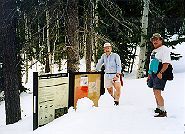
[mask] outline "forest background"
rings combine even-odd
[[[58,71],[62,71],[63,67],[62,61],[66,59],[67,71],[79,71],[79,63],[80,59],[85,58],[86,64],[86,71],[90,71],[92,62],[97,63],[98,60],[103,52],[102,49],[102,45],[106,42],[110,42],[113,46],[113,50],[120,55],[124,71],[131,74],[135,58],[139,56],[139,60],[137,78],[141,78],[147,76],[147,72],[149,63],[149,57],[152,50],[153,49],[150,40],[151,34],[158,32],[164,37],[166,46],[174,48],[174,46],[182,42],[185,42],[185,33],[184,0],[1,0],[0,3],[0,55],[0,92],[4,91],[6,108],[6,123],[9,124],[19,121],[21,117],[20,100],[19,93],[27,90],[22,84],[22,78],[23,74],[26,74],[26,83],[28,80],[28,70],[39,61],[43,66],[42,72],[39,74],[49,73],[53,73],[53,67],[56,63],[59,67]],[[171,53],[172,59],[177,60],[181,57],[179,54]],[[170,41],[170,39],[174,34],[178,34],[176,40]],[[138,56],[136,53],[138,46],[140,51]]]

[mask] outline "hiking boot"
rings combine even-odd
[[[119,101],[114,101],[114,105],[118,106],[119,105]]]
[[[154,117],[167,117],[167,112],[165,111],[160,110],[160,111],[157,116],[156,114]]]
[[[157,108],[153,111],[156,113],[160,113],[161,110],[158,108]]]

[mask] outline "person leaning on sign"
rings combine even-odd
[[[152,43],[154,47],[154,49],[151,54],[150,66],[149,69],[148,73],[149,73],[148,77],[147,82],[148,87],[153,88],[153,90],[157,106],[157,108],[153,111],[158,114],[153,117],[167,117],[167,113],[164,106],[164,100],[161,94],[161,91],[165,91],[164,90],[166,83],[166,81],[169,80],[168,75],[169,77],[169,73],[167,73],[167,69],[168,71],[170,66],[171,68],[171,58],[169,49],[165,46],[163,44],[163,37],[158,33],[154,33],[150,40]]]
[[[121,68],[121,63],[120,56],[117,54],[112,52],[112,47],[110,43],[105,43],[104,46],[104,53],[99,60],[96,66],[96,71],[100,71],[103,64],[104,66],[104,73],[105,71],[104,80],[104,88],[108,88],[107,89],[109,93],[114,99],[114,105],[119,105],[119,102],[121,90],[121,84],[120,80]],[[113,86],[116,89],[114,90],[113,91]]]

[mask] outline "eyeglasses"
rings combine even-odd
[[[152,37],[151,42],[158,41],[160,39],[158,38],[153,38]]]

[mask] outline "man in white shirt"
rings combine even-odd
[[[155,113],[159,113],[153,117],[167,117],[167,113],[164,106],[164,100],[161,94],[161,91],[164,91],[165,86],[167,79],[165,79],[163,74],[167,69],[168,67],[171,63],[171,58],[169,49],[165,46],[163,44],[163,38],[159,33],[155,33],[150,39],[154,47],[154,50],[152,51],[150,64],[149,73],[147,81],[147,85],[151,88],[153,88],[154,95],[156,100],[157,108],[155,109]]]

